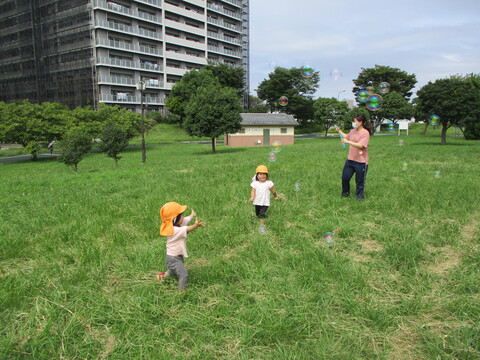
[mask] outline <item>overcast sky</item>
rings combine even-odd
[[[352,0],[250,0],[250,93],[255,96],[258,85],[277,65],[288,68],[309,65],[321,73],[320,87],[314,97],[337,97],[341,90],[340,98],[353,99],[353,81],[364,68],[373,68],[375,64],[393,67],[416,75],[417,81],[414,93],[430,81],[456,74],[480,73],[480,0],[385,0],[376,2]],[[342,74],[339,79],[330,76],[331,69],[338,69]]]

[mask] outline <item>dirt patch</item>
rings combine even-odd
[[[193,172],[193,169],[180,169],[182,170],[177,170],[174,172],[179,173],[188,173]]]
[[[448,246],[437,248],[428,245],[428,250],[434,258],[434,262],[427,265],[426,264],[426,268],[429,272],[437,274],[441,276],[445,275],[449,271],[459,265],[462,261],[462,257],[452,246]]]
[[[479,221],[480,214],[477,213],[476,215],[472,217],[470,222],[464,226],[462,227],[461,232],[463,238],[467,241],[471,241],[479,238],[480,220]]]

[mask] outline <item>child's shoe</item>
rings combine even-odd
[[[160,281],[164,280],[167,276],[166,272],[161,273],[157,274],[157,279]]]

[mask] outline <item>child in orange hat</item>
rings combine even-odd
[[[263,165],[259,165],[256,170],[255,180],[251,184],[251,191],[250,200],[255,206],[256,215],[260,220],[261,224],[263,228],[263,222],[266,217],[266,212],[270,204],[270,193],[274,194],[274,199],[278,201],[278,195],[274,187],[274,183],[270,180],[268,180],[268,168]]]
[[[193,209],[189,217],[185,217],[184,213],[187,207],[186,205],[181,205],[175,202],[168,202],[160,210],[160,215],[162,222],[160,229],[160,235],[167,237],[166,248],[166,263],[167,271],[157,275],[158,280],[162,280],[171,275],[175,276],[179,279],[178,290],[185,290],[188,280],[188,274],[184,264],[184,258],[188,257],[186,246],[186,239],[189,233],[199,227],[205,226],[205,222],[199,222],[197,218],[192,226],[187,226],[188,224],[196,214]]]

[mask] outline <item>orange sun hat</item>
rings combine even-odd
[[[181,205],[176,202],[167,202],[160,210],[160,216],[162,223],[160,229],[160,235],[165,236],[170,236],[174,234],[173,222],[174,218],[183,213],[187,209],[187,205]]]

